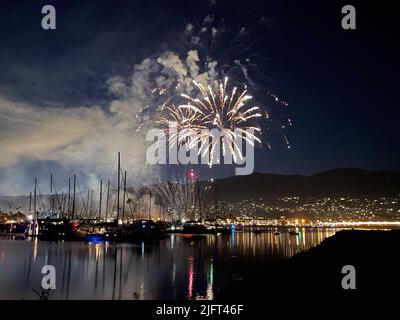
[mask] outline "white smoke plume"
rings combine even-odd
[[[113,95],[111,102],[105,107],[98,106],[54,107],[47,107],[12,101],[0,97],[0,183],[0,194],[20,194],[29,192],[20,185],[26,185],[34,178],[23,172],[19,172],[16,168],[21,162],[40,161],[54,161],[67,170],[83,175],[82,187],[97,188],[100,178],[116,179],[116,153],[121,150],[123,170],[127,170],[129,178],[140,184],[148,180],[157,172],[158,167],[147,167],[145,160],[146,143],[144,137],[146,131],[152,127],[158,114],[161,101],[154,93],[154,88],[167,89],[171,96],[183,92],[190,93],[193,89],[193,79],[204,84],[215,79],[217,61],[212,61],[205,65],[207,70],[200,70],[198,52],[192,49],[182,57],[173,52],[166,52],[155,58],[147,58],[134,66],[132,74],[129,78],[118,76],[111,77],[107,82],[109,93]],[[148,114],[140,113],[146,105],[153,107]]]

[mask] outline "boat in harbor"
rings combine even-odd
[[[1,223],[0,226],[0,235],[8,235],[9,227],[7,224]]]
[[[216,233],[227,234],[231,234],[234,229],[230,226],[220,225],[216,225]]]
[[[112,240],[115,238],[115,230],[114,232],[115,223],[113,222],[99,221],[91,221],[86,228],[84,226],[81,231],[81,233],[85,231],[84,238],[85,241],[94,242],[102,242]]]
[[[81,219],[79,223],[76,234],[76,238],[83,240],[90,241],[106,241],[109,236],[109,231],[111,231],[110,225],[111,226],[115,225],[112,223],[102,222],[95,219]]]
[[[24,236],[27,229],[27,223],[21,222],[19,223],[12,223],[10,227],[9,234],[12,235],[19,235]]]
[[[0,225],[0,235],[7,235],[24,236],[28,226],[27,223],[22,222],[18,223],[14,222],[16,223],[5,223]]]
[[[116,231],[115,240],[121,241],[136,240],[143,240],[150,239],[154,240],[155,239],[160,238],[164,235],[165,231],[165,227],[162,223],[157,223],[152,220],[139,219],[127,224],[119,225]]]
[[[183,227],[181,233],[188,234],[204,234],[215,233],[216,231],[216,229],[215,228],[207,227],[199,221],[187,221],[187,222],[183,224]]]
[[[69,240],[73,240],[77,239],[77,232],[79,224],[78,222],[72,222],[68,219],[54,219],[49,218],[45,219],[37,219],[38,226],[38,230],[36,235],[39,239],[44,240],[63,240],[67,239]]]

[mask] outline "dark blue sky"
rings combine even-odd
[[[164,50],[179,50],[183,46],[178,37],[188,22],[201,23],[206,15],[212,13],[216,19],[223,19],[228,29],[252,25],[264,18],[265,28],[254,30],[251,37],[251,47],[260,63],[254,70],[253,78],[259,87],[271,88],[290,103],[285,113],[293,120],[293,126],[285,132],[293,147],[289,151],[277,132],[271,135],[272,150],[257,151],[256,171],[284,173],[312,174],[322,170],[340,167],[358,167],[370,169],[400,169],[399,135],[398,122],[400,112],[398,106],[399,45],[395,11],[389,1],[374,6],[362,1],[350,1],[357,9],[357,30],[346,31],[341,28],[341,9],[345,1],[214,1],[142,1],[17,1],[5,0],[0,5],[0,97],[11,101],[64,109],[73,106],[106,105],[111,98],[107,88],[107,79],[113,76],[129,76],[134,66],[148,56]],[[42,4],[53,4],[57,10],[57,31],[43,31],[40,27]],[[36,166],[29,164],[30,171]]]

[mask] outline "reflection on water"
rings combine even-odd
[[[300,229],[299,235],[291,235],[286,231],[276,234],[271,230],[258,234],[247,232],[235,232],[230,235],[197,235],[191,236],[178,234],[168,236],[155,243],[120,243],[50,242],[0,239],[0,299],[37,299],[37,294],[32,289],[39,290],[42,278],[41,269],[43,265],[50,264],[56,267],[56,289],[50,292],[50,299],[213,299],[215,291],[227,284],[233,277],[225,267],[231,260],[243,265],[245,271],[247,261],[265,261],[274,256],[289,257],[300,251],[305,250],[320,243],[323,239],[334,234],[336,229]]]

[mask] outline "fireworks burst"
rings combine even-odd
[[[225,78],[223,82],[217,82],[217,90],[213,91],[209,84],[206,88],[201,84],[193,80],[193,82],[199,92],[199,98],[194,98],[186,94],[180,95],[187,101],[183,104],[166,108],[167,114],[161,118],[159,122],[166,125],[172,122],[176,124],[178,133],[171,138],[181,145],[185,145],[189,148],[200,144],[199,154],[205,154],[209,151],[210,157],[209,165],[212,165],[215,148],[219,146],[222,140],[222,151],[224,155],[226,151],[227,146],[235,161],[243,159],[242,149],[239,145],[243,139],[250,143],[253,147],[255,141],[261,143],[261,140],[257,137],[261,130],[257,127],[251,124],[251,119],[257,118],[262,116],[258,106],[249,106],[249,102],[253,97],[247,93],[247,87],[242,92],[235,86],[231,92],[227,91],[228,78]],[[217,129],[220,135],[220,139],[213,139],[212,129]]]
[[[171,147],[176,144],[183,144],[184,140],[187,144],[193,136],[194,132],[198,132],[201,130],[206,128],[202,123],[202,115],[194,111],[190,108],[185,108],[178,106],[173,105],[170,107],[164,107],[163,110],[167,112],[167,116],[162,116],[158,122],[168,127],[170,123],[176,124],[177,131],[173,133],[170,132],[170,139],[172,142]]]
[[[159,183],[153,188],[153,192],[158,196],[166,208],[170,209],[171,220],[182,219],[182,218],[199,219],[199,206],[204,206],[203,198],[206,193],[210,191],[212,184],[208,181],[204,181],[201,183],[194,183],[191,177],[188,179],[184,177],[179,179],[175,176],[172,182]]]
[[[174,181],[175,182],[160,183],[154,190],[165,206],[165,207],[170,209],[171,219],[173,220],[177,219],[181,220],[183,217],[187,217],[189,215],[188,212],[193,210],[196,205],[197,195],[193,183],[182,182]]]

